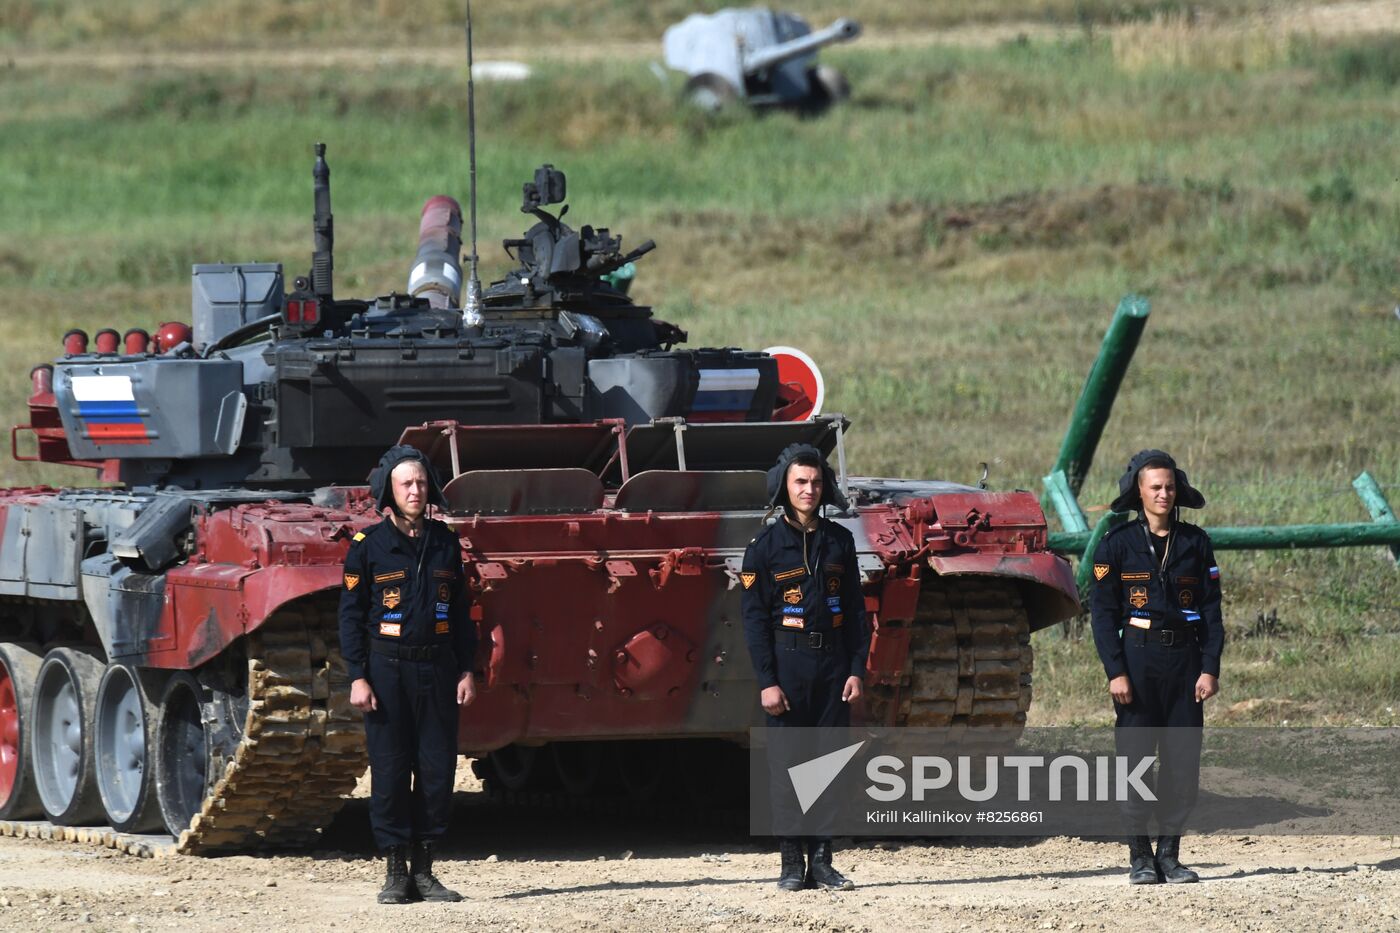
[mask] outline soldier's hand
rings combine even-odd
[[[786,697],[780,686],[775,685],[762,690],[760,698],[762,708],[770,715],[778,717],[789,710],[789,705]]]
[[[476,697],[476,690],[474,682],[474,675],[472,671],[467,671],[462,674],[457,685],[456,697],[459,706],[469,706]]]
[[[1217,694],[1219,691],[1218,678],[1212,674],[1202,673],[1197,680],[1195,688],[1195,698],[1197,702],[1203,702]]]
[[[1131,704],[1133,696],[1130,682],[1127,675],[1120,675],[1109,681],[1109,691],[1114,701],[1121,705]]]
[[[356,709],[367,712],[377,710],[377,700],[367,679],[361,678],[352,682],[350,694],[350,703]]]
[[[842,696],[843,702],[850,703],[861,698],[863,694],[863,683],[862,678],[853,675],[848,678],[844,686]]]

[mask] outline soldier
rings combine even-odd
[[[819,451],[810,445],[794,444],[785,449],[767,476],[771,508],[782,507],[782,516],[751,541],[744,556],[741,576],[744,630],[769,727],[843,727],[849,724],[851,703],[861,697],[869,642],[855,543],[850,530],[820,516],[821,506],[832,505],[843,511],[848,507]],[[781,873],[778,888],[792,892],[808,886],[847,891],[855,886],[832,867],[830,837],[784,837],[780,839]]]
[[[381,512],[391,510],[386,519],[355,535],[346,558],[340,608],[340,641],[350,678],[352,706],[364,711],[372,780],[370,814],[375,842],[387,855],[386,881],[378,897],[379,903],[400,904],[413,900],[460,901],[462,896],[444,887],[433,874],[433,845],[447,830],[457,755],[458,706],[469,705],[475,697],[473,669],[476,640],[457,536],[444,523],[424,517],[428,504],[447,506],[430,465],[417,449],[398,445],[385,453],[371,477],[371,491]],[[412,845],[411,865],[406,864],[406,850]]]
[[[1201,509],[1206,502],[1169,455],[1157,449],[1136,453],[1119,483],[1120,494],[1110,507],[1115,511],[1138,510],[1139,520],[1118,526],[1104,537],[1095,552],[1091,604],[1093,634],[1115,706],[1119,753],[1135,760],[1159,752],[1156,782],[1158,836],[1155,858],[1146,828],[1153,808],[1141,799],[1124,802],[1124,815],[1129,834],[1130,884],[1191,883],[1199,877],[1179,861],[1180,833],[1197,798],[1203,703],[1219,691],[1220,659],[1224,643],[1219,572],[1208,536],[1201,528],[1179,520],[1180,507]]]

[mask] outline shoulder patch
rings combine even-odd
[[[1093,568],[1094,574],[1096,580],[1102,580],[1110,572],[1111,568],[1109,564],[1098,564],[1096,563]]]
[[[745,590],[750,589],[756,581],[757,577],[757,574],[753,572],[740,572],[740,579]]]
[[[360,574],[354,574],[346,573],[344,576],[344,582],[346,590],[354,590],[360,581]]]
[[[355,534],[352,539],[354,542],[358,542],[364,540],[366,536],[364,532],[362,531]]]

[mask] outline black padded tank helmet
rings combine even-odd
[[[386,508],[393,508],[398,514],[398,508],[394,501],[390,479],[392,471],[399,465],[405,462],[418,462],[424,467],[428,481],[428,503],[443,509],[447,509],[447,503],[433,467],[420,450],[407,445],[396,445],[385,452],[370,476],[370,488],[379,512]]]
[[[1167,452],[1157,449],[1145,449],[1133,456],[1119,482],[1119,495],[1109,506],[1115,512],[1142,511],[1142,505],[1138,488],[1138,474],[1151,463],[1174,470],[1177,490],[1175,506],[1196,509],[1205,507],[1204,496],[1190,484],[1186,473],[1176,465],[1175,461]]]
[[[804,461],[811,465],[819,465],[822,471],[823,491],[819,507],[830,505],[843,512],[849,509],[849,504],[839,489],[834,472],[818,449],[810,444],[796,443],[790,445],[783,450],[774,466],[767,472],[767,489],[770,507],[782,506],[786,509],[790,508],[786,490],[786,478],[788,470],[794,463]]]

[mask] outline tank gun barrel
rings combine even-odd
[[[314,250],[311,274],[313,293],[324,302],[332,298],[333,251],[333,219],[331,209],[330,184],[330,171],[325,158],[326,145],[318,142],[315,146],[316,159],[313,169],[314,214],[313,221]]]
[[[462,272],[460,262],[462,243],[461,235],[463,222],[461,205],[451,197],[439,195],[428,200],[424,205],[421,216],[418,248],[408,282],[408,292],[414,296],[425,295],[431,306],[437,308],[455,308],[459,306],[461,292]]]
[[[826,45],[853,40],[861,34],[861,27],[857,21],[842,17],[826,28],[782,43],[745,52],[742,62],[744,73],[750,75],[812,52]]]

